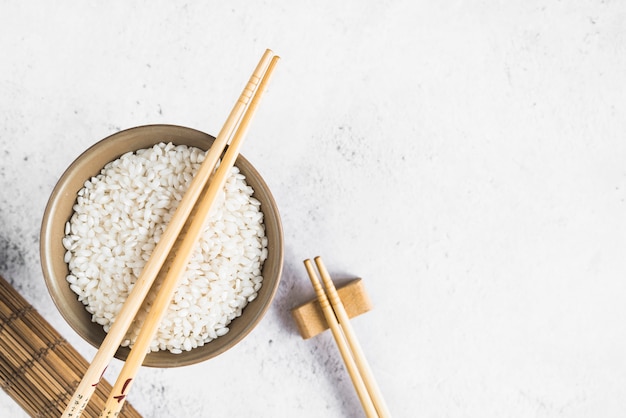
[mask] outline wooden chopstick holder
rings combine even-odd
[[[300,334],[303,339],[309,339],[330,328],[320,306],[319,299],[315,297],[293,308],[291,313]],[[350,319],[374,309],[371,300],[365,288],[364,281],[360,278],[356,278],[337,286],[337,292],[344,305],[347,314]]]

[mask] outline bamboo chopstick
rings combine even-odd
[[[232,135],[235,127],[240,120],[258,86],[272,56],[274,52],[266,50],[214,142],[207,153],[203,162],[159,241],[141,273],[115,321],[111,327],[69,402],[62,416],[64,418],[75,418],[81,415],[103,374],[123,340],[138,311],[193,209],[209,178],[214,171],[221,154]]]
[[[217,170],[209,183],[207,191],[198,204],[195,214],[171,264],[163,282],[143,324],[139,334],[121,371],[100,417],[115,417],[121,408],[134,380],[136,374],[144,359],[161,320],[171,301],[177,286],[184,273],[196,244],[201,236],[209,214],[216,200],[217,195],[223,188],[231,169],[235,163],[251,120],[255,113],[263,93],[279,59],[278,55],[274,56],[271,61],[234,135],[230,144],[223,157]]]
[[[363,378],[364,383],[371,397],[379,416],[385,418],[390,417],[389,411],[371,370],[355,334],[346,311],[327,270],[319,256],[314,259],[323,281],[329,299],[335,314],[342,329],[355,360],[357,367]]]
[[[320,305],[347,369],[349,375],[352,381],[367,417],[378,417],[372,400],[356,364],[344,335],[322,286],[310,260],[308,258],[304,263],[314,289],[317,295]]]

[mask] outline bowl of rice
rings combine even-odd
[[[53,301],[64,318],[77,333],[96,348],[100,345],[171,218],[214,139],[208,134],[189,128],[172,125],[146,125],[118,132],[98,142],[83,153],[67,168],[52,192],[43,216],[40,245],[42,266],[46,284]],[[240,154],[209,216],[205,228],[154,339],[143,365],[154,367],[173,367],[190,365],[217,356],[241,341],[261,320],[274,298],[281,276],[283,260],[283,238],[281,222],[276,203],[266,183],[252,165]],[[115,356],[125,361],[157,291],[152,288]],[[169,256],[176,254],[176,245]]]

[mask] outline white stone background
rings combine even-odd
[[[352,322],[394,417],[623,417],[626,412],[626,256],[626,3],[617,1],[415,1],[162,1],[2,1],[0,5],[0,273],[88,359],[96,352],[65,324],[46,291],[39,264],[38,238],[42,214],[50,192],[64,169],[89,145],[119,130],[150,123],[176,123],[216,134],[264,48],[271,48],[283,57],[249,133],[243,152],[271,186],[282,215],[286,244],[284,272],[276,299],[260,326],[232,350],[199,365],[176,369],[142,369],[128,399],[145,417],[362,417],[362,411],[329,332],[304,342],[297,334],[289,310],[313,294],[301,260],[321,254],[334,277],[363,277],[375,309]],[[20,417],[24,412],[1,391],[0,417]],[[121,363],[116,360],[106,375],[111,382]]]

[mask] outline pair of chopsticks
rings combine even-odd
[[[119,415],[137,372],[144,360],[154,335],[188,263],[194,248],[205,226],[206,220],[219,192],[224,186],[227,177],[237,158],[244,137],[279,58],[270,49],[266,50],[206,156],[166,229],[128,297],[69,402],[62,417],[75,418],[82,414],[112,358],[119,347],[152,285],[195,206],[196,211],[161,286],[136,340],[127,358],[102,412],[100,417],[114,417]]]
[[[310,259],[305,260],[304,264],[327,322],[332,333],[367,417],[390,417],[390,414],[351,325],[348,316],[331,278],[319,256],[314,259],[323,282],[323,287]]]

